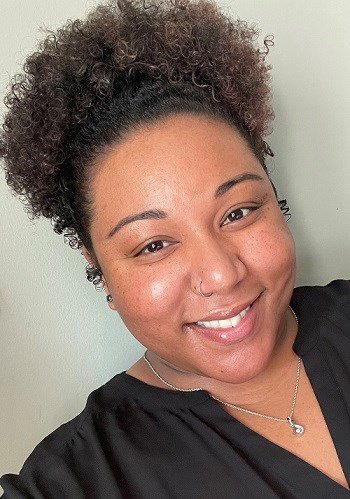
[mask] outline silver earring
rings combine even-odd
[[[113,300],[113,298],[111,294],[108,294],[106,297],[106,301],[108,302],[112,302]]]

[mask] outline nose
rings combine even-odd
[[[239,253],[235,245],[227,241],[220,240],[210,237],[200,241],[199,248],[197,244],[193,252],[191,275],[191,288],[197,294],[203,296],[208,297],[214,294],[223,294],[231,292],[234,287],[243,279],[247,271],[245,264],[239,257]]]

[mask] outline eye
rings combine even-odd
[[[154,254],[171,245],[171,242],[162,240],[157,240],[148,244],[141,249],[135,256],[151,254]]]
[[[235,222],[247,216],[252,210],[252,208],[241,208],[233,210],[229,213],[222,224],[222,226],[226,225],[230,223]]]

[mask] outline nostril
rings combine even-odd
[[[220,258],[217,262],[213,262],[203,271],[199,289],[202,296],[208,297],[216,293],[231,292],[234,287],[243,279],[246,274],[245,266],[241,261],[237,259],[233,262],[227,258]]]

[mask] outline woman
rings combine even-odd
[[[14,85],[7,101],[9,108],[0,144],[8,183],[16,194],[25,195],[32,213],[52,219],[55,231],[69,238],[71,246],[80,249],[88,261],[87,278],[105,290],[108,305],[119,314],[130,331],[147,348],[144,358],[91,394],[83,412],[40,442],[18,475],[5,475],[0,481],[6,498],[225,497],[349,497],[350,391],[350,282],[337,280],[325,287],[295,288],[295,253],[293,239],[285,221],[286,203],[279,200],[266,168],[266,157],[272,154],[265,140],[273,114],[269,103],[268,66],[254,44],[255,29],[226,18],[212,3],[179,1],[147,6],[127,1],[98,8],[85,22],[71,23],[43,43],[40,51],[27,60],[26,75]]]

